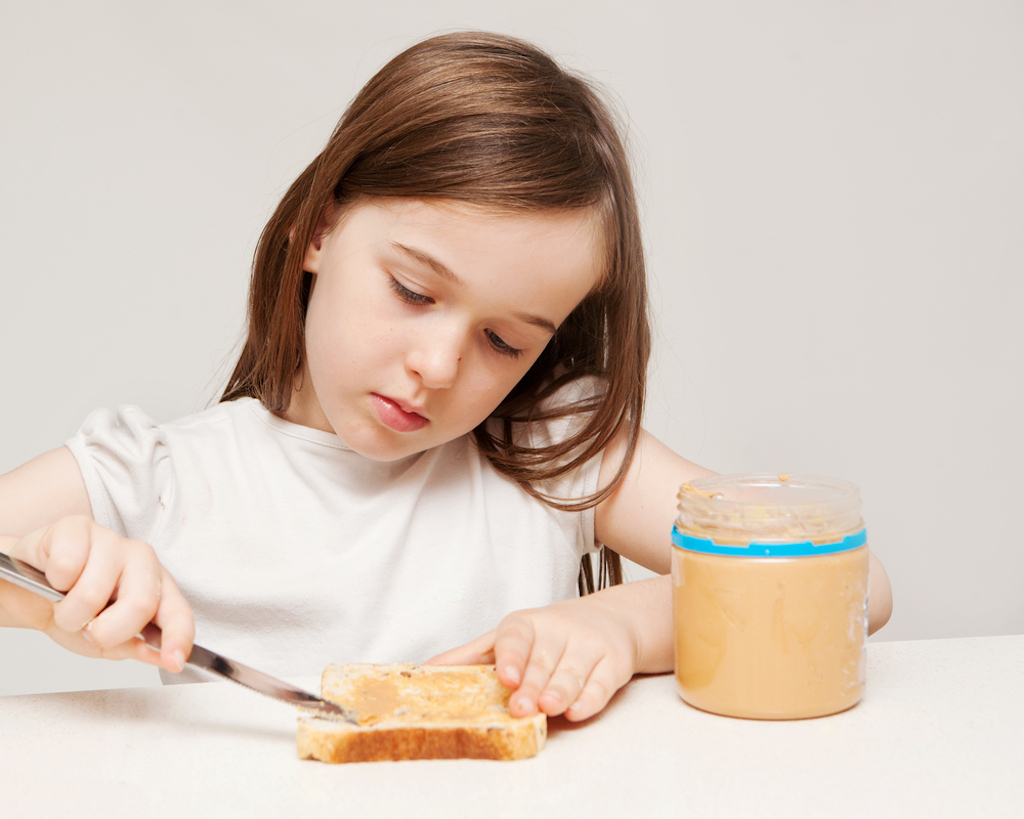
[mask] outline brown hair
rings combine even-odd
[[[562,69],[548,54],[521,40],[487,33],[465,32],[433,37],[399,54],[374,76],[354,99],[321,153],[292,184],[261,235],[254,261],[248,308],[248,336],[221,400],[254,396],[273,412],[287,409],[304,352],[304,319],[311,277],[301,269],[305,252],[328,205],[342,207],[361,196],[456,200],[503,212],[588,208],[598,215],[606,243],[607,267],[599,283],[562,324],[538,360],[486,422],[473,431],[478,446],[495,468],[519,482],[528,493],[559,509],[582,510],[609,496],[627,470],[639,434],[650,345],[645,270],[637,209],[626,152],[613,116],[589,82]],[[563,499],[544,494],[536,486],[566,473],[599,454],[624,424],[628,427],[628,452],[614,481],[589,498]],[[583,412],[584,423],[563,441],[537,448],[522,445],[516,433],[519,424],[568,416]],[[563,406],[540,405],[569,381],[588,375],[601,377],[605,389],[593,398]],[[598,586],[622,581],[618,555],[604,549]],[[581,572],[580,592],[594,588],[588,557]]]

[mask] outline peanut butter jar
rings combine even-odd
[[[824,716],[850,708],[861,699],[865,684],[867,619],[868,549],[858,489],[853,483],[828,478],[779,475],[738,475],[706,478],[685,484],[679,492],[679,514],[672,535],[672,569],[675,636],[675,674],[680,697],[694,707],[717,714],[754,719],[794,719]]]

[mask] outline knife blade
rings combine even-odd
[[[191,665],[210,671],[254,691],[299,707],[313,716],[318,716],[358,724],[356,718],[346,709],[295,686],[198,645],[194,644],[187,662]],[[45,574],[29,564],[0,552],[0,578],[54,602],[62,600],[65,595],[53,587],[46,579]],[[151,647],[159,649],[161,634],[159,627],[150,622],[140,635]]]

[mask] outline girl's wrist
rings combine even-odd
[[[657,577],[626,583],[608,588],[596,593],[608,607],[614,609],[617,615],[624,619],[632,634],[635,651],[633,673],[661,673],[673,670],[674,663],[673,644],[674,639],[671,578],[668,574]]]
[[[643,633],[643,643],[641,649],[641,658],[637,673],[662,673],[672,671],[674,667],[674,630],[672,584],[670,575],[661,575],[641,582],[649,584],[645,601],[648,607],[646,613],[646,629]]]

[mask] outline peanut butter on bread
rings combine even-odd
[[[323,674],[321,689],[322,698],[339,703],[356,716],[359,725],[314,717],[299,719],[297,745],[299,757],[333,763],[367,761],[458,758],[509,760],[535,756],[544,746],[546,739],[546,717],[542,714],[524,718],[512,718],[508,708],[510,692],[498,680],[493,666],[424,666],[408,664],[384,665],[328,665]]]

